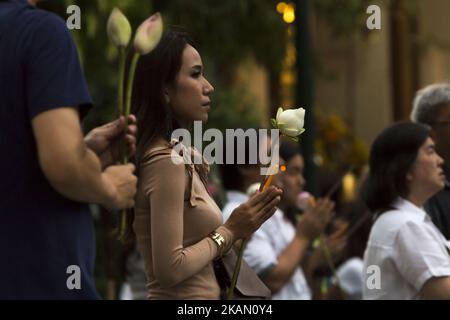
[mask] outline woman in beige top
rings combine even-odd
[[[206,188],[208,165],[204,162],[198,165],[176,162],[192,156],[195,150],[183,148],[178,154],[173,147],[179,143],[171,139],[171,133],[178,128],[190,128],[195,120],[206,122],[210,108],[210,95],[214,89],[204,76],[201,57],[185,33],[170,31],[163,36],[154,51],[140,59],[137,67],[133,97],[133,112],[138,118],[137,152],[138,186],[133,227],[136,234],[138,247],[145,261],[150,299],[219,299],[220,289],[214,274],[213,260],[228,250],[236,240],[247,238],[267,219],[274,213],[280,198],[281,190],[274,187],[256,195],[235,210],[227,222],[223,224],[221,211],[210,196]]]

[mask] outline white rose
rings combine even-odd
[[[305,131],[304,127],[304,123],[305,109],[301,108],[295,109],[290,109],[283,111],[284,110],[280,107],[277,112],[276,119],[276,126],[280,131],[283,134],[292,138],[296,137]]]

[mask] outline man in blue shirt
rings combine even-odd
[[[95,255],[95,241],[92,218],[86,203],[97,203],[109,209],[129,208],[133,206],[136,183],[133,165],[112,165],[111,148],[118,144],[113,142],[124,128],[125,121],[123,117],[114,123],[98,128],[83,139],[80,120],[91,106],[91,101],[79,62],[75,46],[64,21],[51,13],[36,9],[24,0],[0,0],[0,9],[0,229],[0,299],[98,299],[92,275]],[[132,127],[127,138],[133,149],[136,126]],[[75,275],[79,269],[80,283],[73,286],[70,277]]]

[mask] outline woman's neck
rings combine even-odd
[[[182,129],[191,130],[193,126],[193,124],[192,122],[181,119],[175,119],[176,124],[178,128]]]
[[[404,198],[406,199],[414,204],[418,207],[423,207],[425,203],[431,196],[427,196],[422,192],[418,191],[413,188],[409,193],[407,197]]]
[[[406,198],[406,199],[411,202],[418,207],[423,207],[423,206],[425,202],[421,199],[413,195],[411,195]]]

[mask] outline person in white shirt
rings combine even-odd
[[[278,209],[273,216],[264,223],[252,236],[248,243],[244,253],[244,259],[258,274],[272,292],[272,300],[308,300],[312,298],[312,294],[307,282],[301,265],[304,261],[308,249],[312,241],[320,235],[332,217],[334,203],[328,199],[320,199],[315,207],[307,209],[296,226],[291,223],[285,213],[289,207],[295,205],[299,194],[303,189],[305,182],[303,175],[304,161],[297,147],[282,143],[280,147],[280,164],[285,164],[286,170],[275,177],[273,184],[283,189],[283,195]],[[222,211],[224,215],[224,221],[228,218],[233,209],[248,199],[245,191],[252,183],[261,181],[258,167],[246,165],[234,166],[226,165],[221,167],[225,188],[232,189],[227,192],[227,202]],[[236,181],[234,185],[230,181]],[[231,170],[235,170],[233,175]]]
[[[376,219],[371,231],[364,257],[364,278],[363,299],[450,299],[450,257],[449,252],[450,244],[432,222],[422,207],[425,202],[444,187],[445,178],[442,166],[444,161],[436,152],[434,143],[430,136],[430,128],[424,125],[403,122],[393,125],[381,132],[372,145],[369,158],[370,172],[364,188],[363,196],[364,200]]]

